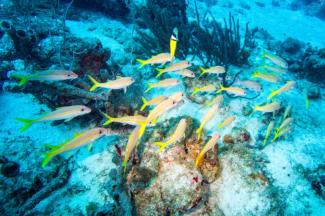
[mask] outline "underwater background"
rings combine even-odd
[[[244,216],[259,215],[325,215],[325,1],[318,0],[134,0],[0,0],[0,125],[0,215],[181,215]]]

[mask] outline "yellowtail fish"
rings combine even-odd
[[[94,128],[76,135],[71,139],[59,145],[51,147],[51,148],[50,152],[46,153],[44,158],[42,162],[42,167],[45,167],[48,162],[55,156],[68,151],[81,147],[87,144],[90,144],[99,138],[103,136],[108,134],[108,133],[107,129],[103,128]]]
[[[278,132],[285,128],[293,122],[293,118],[289,117],[291,118],[286,118],[276,130]]]
[[[173,78],[170,78],[162,80],[157,83],[151,84],[153,83],[148,83],[148,87],[145,91],[144,93],[146,93],[150,91],[151,89],[156,88],[166,88],[174,86],[179,84],[179,81],[177,79]]]
[[[224,98],[222,95],[220,95],[216,96],[212,101],[206,103],[206,106],[219,105],[220,105]]]
[[[262,87],[260,83],[250,80],[245,80],[241,81],[242,80],[235,82],[238,83],[238,84],[243,86],[248,89],[252,90],[256,92],[258,92],[262,91]]]
[[[164,64],[171,61],[173,59],[170,53],[163,53],[156,55],[151,57],[151,58],[146,60],[136,59],[136,61],[140,63],[140,65],[139,69],[140,69],[146,65],[151,64],[151,65],[156,64]]]
[[[70,80],[78,78],[78,75],[71,71],[65,70],[49,70],[45,71],[42,71],[31,74],[18,74],[14,73],[10,75],[12,77],[20,80],[18,84],[20,86],[22,86],[26,84],[29,80],[48,81],[53,81]]]
[[[275,55],[269,54],[265,52],[264,52],[263,56],[270,60],[275,64],[280,67],[286,69],[288,68],[288,65],[286,61],[280,57]]]
[[[193,78],[195,77],[195,73],[192,71],[188,69],[184,69],[176,71],[173,73],[180,75],[184,77]]]
[[[103,126],[106,126],[114,122],[117,123],[125,124],[130,125],[136,126],[139,125],[146,120],[146,117],[139,115],[131,116],[127,116],[117,117],[115,118],[110,116],[105,113],[101,112],[107,119],[108,120],[103,123]]]
[[[85,106],[81,105],[76,105],[72,106],[60,107],[55,110],[55,111],[47,113],[38,118],[34,119],[30,119],[18,118],[15,119],[23,123],[23,127],[21,128],[21,132],[23,132],[29,128],[32,124],[39,122],[62,120],[68,121],[78,116],[84,115],[90,113],[91,109]]]
[[[196,87],[195,86],[194,90],[191,95],[193,96],[198,93],[201,92],[208,92],[215,91],[216,89],[216,87],[214,85],[210,84],[205,86],[204,86],[200,88]]]
[[[231,124],[236,118],[236,116],[232,115],[234,116],[230,116],[226,118],[223,122],[218,124],[218,128],[220,129],[225,127]]]
[[[266,134],[264,139],[263,144],[264,146],[266,144],[270,134],[271,134],[274,127],[275,122],[273,121],[271,121],[268,126]]]
[[[196,159],[195,164],[196,167],[199,167],[202,161],[204,154],[213,148],[217,142],[217,141],[220,137],[220,135],[218,134],[214,134],[216,135],[213,135],[206,145],[203,148],[200,152]]]
[[[222,66],[216,66],[208,68],[199,67],[202,72],[199,77],[200,77],[207,73],[212,74],[221,74],[225,73],[225,68]]]
[[[267,112],[273,112],[280,109],[281,108],[280,103],[276,102],[272,102],[272,103],[264,105],[265,106],[255,106],[255,107],[254,111],[258,110],[256,111]]]
[[[287,127],[282,130],[276,132],[271,142],[273,142],[278,139],[278,138],[282,136],[290,131],[290,127]]]
[[[147,106],[156,105],[163,101],[164,100],[168,98],[165,96],[159,96],[157,97],[156,97],[148,101],[143,97],[142,96],[143,105],[142,105],[140,110],[143,111]]]
[[[288,81],[286,84],[277,90],[271,92],[271,93],[268,97],[267,99],[271,99],[277,95],[278,95],[284,92],[288,91],[294,87],[295,85],[295,81]]]
[[[185,69],[191,66],[191,64],[187,61],[183,61],[179,62],[172,64],[169,66],[163,69],[156,68],[156,69],[159,73],[157,74],[156,78],[160,77],[163,73]]]
[[[186,119],[181,119],[174,132],[168,140],[164,142],[154,142],[154,144],[160,147],[159,151],[157,152],[162,152],[167,146],[177,142],[181,140],[185,135],[186,128],[187,124],[186,123]]]
[[[117,90],[118,89],[124,89],[124,93],[125,92],[127,87],[134,83],[134,79],[131,77],[117,77],[117,79],[115,80],[111,80],[107,82],[103,83],[100,83],[93,78],[92,76],[88,75],[88,77],[93,84],[89,91],[93,91],[99,87],[104,88]]]
[[[246,95],[245,89],[244,91],[242,88],[236,87],[224,87],[224,86],[220,84],[220,89],[215,93],[221,93],[219,92],[226,91],[226,92],[237,96],[241,96]]]
[[[178,38],[178,29],[175,27],[173,30],[173,32],[170,38],[170,55],[172,59],[174,58],[177,46]]]
[[[281,74],[285,74],[287,71],[284,69],[280,67],[278,67],[267,65],[265,65],[261,66],[267,70],[271,71],[272,72],[280,73]]]
[[[137,145],[138,142],[140,137],[139,136],[140,127],[138,125],[131,133],[128,139],[128,142],[125,149],[124,158],[122,165],[123,168],[124,166],[124,171],[125,171],[127,163],[130,157],[132,152]]]
[[[198,135],[198,140],[200,140],[201,133],[204,127],[214,116],[217,111],[219,106],[217,105],[215,105],[211,107],[203,118],[203,120],[201,122],[200,126],[196,131],[197,137]]]
[[[290,114],[291,116],[291,109],[292,109],[291,105],[288,105],[285,110],[283,117],[283,119],[286,119]]]
[[[150,111],[148,116],[144,122],[142,124],[141,122],[140,135],[140,139],[144,133],[146,128],[148,125],[152,125],[158,118],[160,116],[165,113],[169,110],[177,106],[177,104],[181,101],[184,94],[182,92],[179,92],[175,93],[170,97],[158,104],[154,109]]]
[[[255,72],[252,75],[253,78],[259,78],[265,81],[273,83],[278,83],[279,81],[279,77],[275,75],[270,74],[266,74],[259,71]]]

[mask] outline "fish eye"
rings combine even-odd
[[[67,74],[68,77],[72,76],[70,75],[72,74]]]
[[[100,129],[99,134],[102,134],[104,132],[101,130]]]
[[[84,109],[83,107],[81,110],[82,112],[86,110]]]
[[[176,104],[175,100],[174,102],[173,100],[173,105]]]

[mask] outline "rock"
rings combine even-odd
[[[320,88],[318,86],[315,86],[308,88],[308,90],[307,94],[309,99],[319,99],[321,96],[320,92]]]
[[[150,185],[151,180],[156,176],[156,173],[151,170],[147,168],[137,166],[133,166],[131,171],[129,172],[127,176],[127,180],[128,188],[132,191],[138,190],[142,190],[146,188]]]
[[[303,43],[296,39],[290,37],[288,38],[281,43],[281,48],[286,52],[291,54],[295,54],[299,52],[304,45]]]
[[[250,103],[245,104],[242,108],[242,113],[244,116],[248,116],[249,115],[253,112],[253,108]]]
[[[315,170],[308,170],[304,171],[304,174],[309,181],[311,185],[311,186],[317,195],[321,197],[324,201],[325,199],[325,166],[324,164],[320,164]]]
[[[20,167],[18,163],[12,161],[9,161],[5,162],[5,163],[1,165],[1,174],[7,177],[14,177],[18,175],[20,171]]]
[[[14,56],[16,55],[16,51],[15,47],[14,42],[9,35],[10,34],[5,33],[0,39],[0,58],[3,60],[9,60]]]
[[[20,59],[18,59],[11,62],[11,63],[13,66],[14,70],[18,71],[22,71],[25,70],[25,64],[24,60]]]
[[[325,58],[321,58],[320,56],[316,54],[312,54],[304,59],[303,65],[303,69],[307,74],[313,81],[321,82],[324,81],[325,77]]]

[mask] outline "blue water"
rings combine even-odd
[[[287,1],[267,0],[245,1],[218,0],[165,1],[161,0],[111,1],[68,0],[62,1],[27,1],[1,0],[0,5],[0,70],[1,74],[0,145],[0,215],[244,215],[325,215],[325,124],[324,108],[325,68],[325,2],[318,0],[291,0]]]

